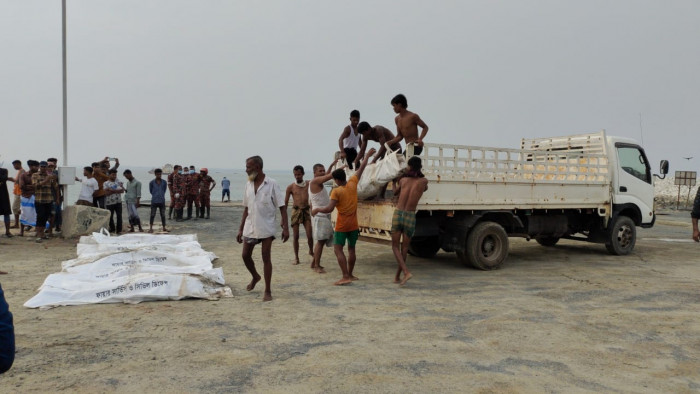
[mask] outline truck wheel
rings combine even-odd
[[[634,221],[630,218],[626,216],[618,216],[610,229],[606,246],[607,250],[614,255],[628,255],[633,249],[636,242],[636,229]]]
[[[465,253],[467,258],[472,266],[478,269],[485,270],[489,270],[498,269],[506,258],[508,254],[509,246],[509,242],[507,234],[501,225],[494,222],[483,222],[478,224],[472,229],[467,237],[466,248]]]
[[[430,237],[418,237],[411,239],[411,242],[408,251],[411,255],[418,257],[425,258],[430,258],[436,255],[440,248],[440,240],[438,236],[432,236]]]
[[[558,242],[560,238],[558,237],[537,237],[536,240],[539,244],[546,247],[550,247],[555,246]]]

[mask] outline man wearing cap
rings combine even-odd
[[[200,173],[199,180],[200,178],[199,187],[199,198],[198,196],[200,207],[198,213],[200,218],[204,218],[205,206],[206,208],[206,219],[210,219],[210,194],[216,185],[215,181],[212,177],[208,175],[208,168],[201,168]]]
[[[52,206],[56,200],[58,189],[57,178],[53,173],[54,168],[48,166],[47,161],[40,161],[40,170],[32,175],[32,181],[35,191],[35,204],[37,217],[36,224],[36,242],[40,242],[49,237],[45,236],[46,224],[50,221]]]

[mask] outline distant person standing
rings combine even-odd
[[[173,177],[178,173],[181,167],[178,163],[173,168],[172,172],[167,176],[167,183],[170,195],[170,203],[169,208],[168,219],[172,219],[172,216],[175,204],[173,181]]]
[[[360,121],[360,113],[357,109],[350,112],[350,124],[346,126],[340,136],[338,143],[339,143],[340,157],[345,159],[350,169],[356,168],[356,164],[359,160],[357,158],[358,152],[358,148],[361,143],[361,136],[357,128]]]
[[[14,196],[12,205],[12,209],[15,219],[15,224],[10,228],[19,228],[20,217],[21,209],[21,198],[20,177],[25,171],[22,166],[22,162],[19,160],[14,160],[12,163],[14,168],[17,172],[15,176],[7,179],[14,183],[13,194]]]
[[[187,212],[187,216],[186,220],[190,220],[192,218],[192,214],[193,204],[198,214],[200,206],[199,199],[199,175],[195,171],[194,166],[190,166],[187,175],[185,176],[186,190]],[[195,214],[195,220],[199,217]]]
[[[52,209],[53,212],[55,212],[53,224],[54,227],[57,232],[61,232],[62,220],[62,212],[63,208],[62,206],[64,197],[63,194],[63,190],[59,184],[58,188],[56,200]],[[58,181],[58,159],[54,158],[48,158],[47,160],[49,167],[53,166],[53,175],[55,175]]]
[[[291,219],[291,224],[293,231],[293,246],[295,257],[295,265],[300,263],[299,258],[299,227],[303,224],[305,231],[309,249],[309,255],[313,257],[313,245],[310,210],[309,200],[308,183],[303,179],[304,175],[304,168],[300,165],[293,167],[293,174],[296,181],[286,187],[285,198],[285,206],[288,205],[290,197],[292,197],[293,205]]]
[[[408,169],[398,183],[394,196],[398,196],[397,204],[392,219],[391,235],[392,239],[392,250],[398,264],[398,270],[396,274],[394,282],[403,286],[412,276],[406,265],[407,252],[412,238],[415,232],[416,218],[416,208],[419,200],[428,187],[428,181],[421,172],[422,164],[420,157],[416,156],[412,156],[408,161]],[[403,280],[399,277],[402,271],[404,275]]]
[[[138,208],[140,207],[141,189],[142,186],[140,181],[136,180],[131,171],[128,169],[123,172],[124,176],[127,180],[125,197],[125,201],[127,209],[129,224],[129,232],[135,232],[135,226],[138,226],[140,232],[143,232],[143,230],[138,212]]]
[[[40,161],[40,170],[32,175],[32,181],[35,191],[36,223],[36,242],[41,242],[49,237],[44,234],[50,219],[51,215],[52,206],[56,199],[58,186],[56,177],[53,173],[53,169],[49,168],[47,161]],[[52,227],[49,224],[49,229]]]
[[[20,229],[20,236],[24,236],[24,231],[30,229],[36,225],[35,193],[35,189],[32,180],[32,176],[39,171],[39,162],[35,160],[28,160],[27,163],[29,170],[22,173],[20,177],[21,198]]]
[[[700,186],[697,191],[692,210],[691,214],[693,230],[693,235],[692,237],[695,242],[700,242],[700,231],[698,225],[698,219],[700,219]]]
[[[210,176],[208,174],[208,168],[201,168],[199,178],[199,194],[198,198],[200,207],[198,213],[200,218],[204,218],[205,210],[206,207],[206,219],[210,219],[210,210],[211,206],[210,199],[210,195],[216,184],[215,180]]]
[[[408,144],[414,144],[414,155],[421,155],[423,148],[423,140],[427,133],[429,128],[418,114],[412,112],[407,110],[407,98],[402,94],[397,94],[391,101],[394,112],[398,114],[395,118],[395,122],[397,129],[397,134],[395,138],[388,142],[390,146],[404,139],[408,150]],[[420,136],[418,134],[418,127],[422,128]]]
[[[265,288],[263,301],[271,301],[271,277],[272,273],[271,252],[271,246],[276,234],[276,212],[278,208],[281,215],[282,239],[285,243],[289,237],[289,232],[287,210],[282,193],[277,183],[274,179],[267,177],[263,170],[263,159],[259,156],[254,156],[246,159],[246,171],[248,178],[243,197],[244,210],[237,236],[237,243],[243,243],[242,258],[246,267],[253,277],[246,289],[252,291],[261,278],[255,267],[252,255],[255,245],[261,244],[264,269]]]
[[[228,197],[227,198],[226,202],[230,201],[230,180],[229,180],[225,177],[224,176],[222,182],[221,180],[222,192],[222,202],[224,202],[224,196]]]
[[[103,184],[106,198],[106,208],[110,211],[109,230],[112,234],[116,229],[116,234],[120,235],[123,229],[122,220],[122,206],[121,195],[124,191],[123,183],[117,180],[117,170],[109,170],[108,175],[110,179]],[[114,217],[116,214],[116,228],[115,226]]]
[[[186,201],[186,183],[184,171],[183,167],[177,166],[178,168],[176,172],[174,172],[172,179],[172,197],[174,198],[174,202],[173,206],[175,210],[176,216],[176,221],[179,222],[183,220],[183,214],[184,208]]]
[[[365,156],[358,170],[348,180],[344,170],[338,169],[332,172],[332,176],[338,186],[331,191],[329,206],[313,208],[312,215],[323,214],[330,214],[335,208],[338,212],[334,236],[334,249],[343,277],[333,284],[338,285],[344,285],[358,279],[353,274],[356,259],[355,246],[359,236],[359,226],[357,218],[357,185],[366,167],[370,157],[377,152],[373,147]],[[348,254],[347,259],[343,250],[347,240],[348,246]]]
[[[99,191],[99,187],[98,183],[92,175],[93,171],[93,167],[85,166],[83,172],[84,178],[82,179],[76,177],[75,180],[82,183],[81,189],[76,205],[89,206],[93,206],[93,199]]]
[[[152,197],[151,200],[150,224],[149,233],[153,233],[153,226],[156,213],[156,210],[159,210],[160,214],[163,232],[168,232],[166,227],[165,204],[165,194],[167,190],[167,182],[161,178],[162,176],[162,169],[158,168],[154,171],[155,179],[151,180],[149,184],[149,190]]]
[[[5,229],[5,235],[9,238],[13,237],[10,231],[10,214],[12,214],[12,211],[9,194],[7,188],[8,174],[8,170],[4,168],[0,168],[0,216],[3,216],[4,223]]]
[[[110,161],[110,157],[105,157],[104,159],[98,162],[92,162],[93,172],[93,177],[97,180],[99,187],[98,193],[94,200],[93,205],[95,207],[106,209],[105,202],[106,194],[103,187],[104,183],[109,180],[108,171],[112,169],[116,170],[120,164],[118,158],[114,158],[115,164],[112,168],[109,167]]]

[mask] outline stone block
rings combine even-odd
[[[72,238],[84,235],[89,235],[94,232],[99,232],[101,228],[108,228],[110,212],[105,209],[91,207],[78,205],[64,207],[63,214],[62,237],[67,238]]]

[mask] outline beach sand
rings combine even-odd
[[[75,257],[75,240],[54,239],[36,245],[30,237],[0,238],[0,269],[10,273],[0,276],[15,322],[17,349],[14,367],[0,378],[0,392],[319,392],[561,392],[582,391],[683,392],[700,390],[700,301],[698,291],[700,245],[690,242],[690,219],[687,212],[660,216],[654,229],[640,230],[635,252],[629,256],[610,256],[602,245],[562,241],[554,249],[511,238],[510,256],[500,271],[484,272],[463,267],[452,254],[442,252],[432,259],[408,258],[414,278],[402,288],[392,283],[396,265],[389,246],[359,242],[356,274],[360,280],[343,287],[331,285],[341,276],[331,247],[325,250],[322,262],[328,274],[315,274],[309,268],[309,257],[303,256],[301,265],[293,265],[292,243],[273,242],[273,302],[262,303],[262,283],[250,293],[244,290],[250,278],[240,258],[241,246],[234,241],[242,210],[238,203],[212,209],[212,219],[170,224],[174,233],[197,233],[202,247],[220,256],[213,264],[222,268],[235,297],[217,301],[193,300],[61,307],[43,311],[22,307],[49,274],[60,271],[60,262]],[[260,270],[260,249],[253,254]]]

